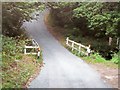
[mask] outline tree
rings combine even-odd
[[[118,52],[118,48],[116,48],[116,40],[113,39],[116,38],[120,37],[120,2],[61,2],[51,2],[53,3],[48,3],[48,5],[51,9],[51,14],[50,12],[51,17],[56,25],[63,27],[65,26],[70,27],[66,29],[70,31],[66,31],[64,32],[68,32],[70,37],[78,42],[81,42],[81,39],[89,37],[96,41],[96,43],[94,42],[90,42],[92,47],[90,47],[104,56],[104,57],[109,56],[115,52]],[[108,44],[108,41],[111,36],[111,41],[115,42],[110,47]],[[83,44],[85,42],[83,41],[82,41]],[[102,41],[103,43],[100,42]],[[113,37],[115,38],[112,38]]]
[[[77,6],[77,2],[74,3],[70,2],[50,2],[46,4],[51,10],[50,9],[51,15],[56,21],[57,19],[56,23],[57,25],[64,26],[67,24],[72,24],[73,23],[72,18],[72,10]]]
[[[12,37],[17,36],[18,36],[22,34],[23,32],[21,29],[21,27],[24,21],[28,21],[32,19],[32,17],[30,15],[31,13],[37,10],[39,10],[43,9],[43,5],[42,3],[30,2],[4,2],[2,6],[2,22],[3,20],[2,24],[3,34],[9,36],[14,36]]]
[[[79,6],[73,10],[74,14],[73,13],[73,17],[75,17],[79,19],[84,17],[85,18],[86,18],[88,22],[88,26],[90,29],[91,30],[97,31],[96,35],[101,35],[101,32],[104,32],[105,35],[114,36],[119,36],[117,35],[118,31],[119,27],[118,29],[119,24],[118,23],[120,22],[120,18],[118,17],[120,17],[119,6],[120,3],[116,2],[112,3],[104,3],[106,2],[102,3],[98,2],[86,3],[86,2],[84,3],[79,3]]]
[[[104,36],[118,37],[119,30],[120,14],[120,2],[51,2],[46,4],[51,8],[51,14],[54,19],[57,20],[58,25],[59,25],[63,26],[67,24],[71,26],[76,26],[82,28],[82,30],[86,30],[86,29],[90,30],[90,31],[95,33],[95,36],[99,37],[99,36],[103,37]]]

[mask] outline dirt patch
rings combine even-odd
[[[23,55],[22,53],[22,58],[18,60],[15,60],[10,63],[8,62],[4,62],[5,64],[3,65],[7,67],[7,69],[3,69],[4,67],[2,69],[2,75],[3,73],[2,82],[2,87],[5,88],[27,88],[28,85],[31,81],[32,80],[38,75],[43,64],[41,60],[41,62],[38,62],[33,56]]]
[[[35,60],[37,59],[32,59],[31,63],[30,60],[31,60],[30,57],[25,57],[24,61],[28,63],[28,64],[32,63],[35,67],[35,69],[34,74],[31,75],[27,81],[23,86],[23,88],[28,88],[28,87],[31,82],[32,81],[39,75],[41,68],[42,66],[43,68],[43,62],[39,63]]]
[[[22,60],[18,61],[20,60],[16,60],[17,66],[18,69],[17,69],[19,72],[24,70],[25,68],[28,72],[30,70],[32,71],[28,73],[31,73],[30,77],[29,74],[26,80],[22,85],[22,88],[27,88],[31,81],[36,78],[40,71],[42,66],[43,66],[43,65],[42,61],[41,63],[38,63],[36,59],[35,60],[33,56],[25,55],[23,55],[23,56]],[[26,67],[31,67],[29,68]],[[19,70],[20,69],[22,70]]]
[[[114,88],[118,88],[118,68],[114,68],[105,66],[106,65],[99,63],[95,63],[97,64],[88,64],[97,71],[98,71],[98,72],[101,76],[102,79]]]
[[[39,75],[41,68],[43,65],[42,63],[37,69],[34,74],[30,77],[24,87],[27,88],[28,88],[29,84]]]
[[[102,63],[96,63],[94,64],[88,63],[89,65],[97,71],[98,71],[98,72],[101,76],[101,77],[104,81],[110,85],[112,86],[110,87],[117,88],[118,88],[118,76],[119,74],[120,75],[119,73],[118,75],[118,69],[117,67],[115,68],[108,65],[106,65]],[[65,32],[61,29],[63,28],[52,26],[49,22],[49,16],[47,15],[46,14],[45,23],[50,33],[60,42],[61,42],[62,45],[65,45],[65,39],[63,33]]]

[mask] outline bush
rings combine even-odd
[[[95,62],[105,62],[106,61],[102,56],[97,53],[94,54],[90,56],[93,58],[95,58]]]
[[[111,61],[117,64],[119,63],[120,57],[119,59],[120,54],[120,50],[117,54],[114,54],[113,59],[112,57]]]
[[[21,57],[22,56],[19,56],[21,52],[22,54],[23,49],[23,45],[25,45],[25,41],[23,40],[15,40],[14,38],[10,37],[3,36],[2,39],[3,37],[2,41],[3,39],[3,44],[2,42],[3,46],[2,49],[3,47],[2,55],[3,53],[3,61],[8,60],[14,60]]]
[[[32,75],[39,69],[41,64],[42,64],[42,54],[41,52],[40,58],[37,62],[34,56],[33,55],[29,56],[31,55],[26,55],[22,54],[23,52],[23,48],[25,44],[25,40],[22,40],[9,37],[2,36],[3,38],[3,43],[2,60],[2,76],[0,72],[0,76],[2,77],[2,86],[3,90],[5,88],[22,88],[25,84],[26,86],[26,83],[30,77]]]

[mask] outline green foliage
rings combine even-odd
[[[113,62],[117,64],[119,63],[120,57],[119,59],[120,54],[120,50],[116,55],[115,53],[111,60]]]
[[[20,58],[21,56],[18,55],[23,52],[23,45],[25,45],[25,41],[23,40],[17,40],[17,42],[14,38],[10,37],[6,37],[4,36],[2,37],[3,39],[3,44],[2,42],[3,47],[1,48],[3,48],[2,52],[3,56],[2,54],[3,58],[3,61],[6,60],[4,61],[8,60],[12,60]]]
[[[7,68],[9,66],[9,69],[4,69],[6,70],[3,69],[2,76],[2,88],[21,88],[25,86],[28,80],[31,76],[31,75],[35,74],[36,70],[38,69],[40,65],[39,64],[41,63],[37,63],[36,60],[32,59],[34,58],[30,56],[24,56],[24,58],[23,58],[19,61],[14,61],[14,64],[9,65],[5,67]]]
[[[24,86],[30,77],[30,76],[34,74],[39,67],[42,62],[42,59],[39,60],[39,62],[36,62],[36,58],[35,60],[32,56],[28,56],[21,54],[23,53],[23,49],[26,42],[24,41],[26,41],[25,37],[25,33],[24,29],[21,29],[21,27],[24,21],[29,21],[32,19],[31,14],[32,13],[35,11],[42,10],[44,9],[44,4],[37,2],[39,3],[33,2],[3,2],[2,5],[2,21],[3,35],[5,35],[6,36],[2,36],[2,70],[2,74],[0,73],[1,78],[2,76],[2,87],[5,88],[20,88]]]
[[[120,21],[120,6],[120,2],[82,2],[73,2],[69,3],[65,2],[61,3],[57,2],[58,3],[50,3],[47,5],[51,8],[51,12],[50,15],[54,22],[54,25],[57,25],[65,28],[65,37],[68,37],[73,40],[84,45],[91,45],[91,49],[98,53],[107,60],[110,60],[112,55],[113,54],[117,52],[118,52],[118,48],[115,47],[119,47],[116,44],[116,38],[119,37]],[[108,44],[108,37],[112,37],[113,39],[112,44],[110,47]]]
[[[106,61],[102,56],[97,53],[94,54],[93,55],[92,53],[91,58],[95,58],[95,62],[106,62]]]
[[[47,6],[51,8],[50,13],[51,11],[51,15],[55,20],[56,21],[58,22],[55,22],[55,24],[60,26],[64,26],[69,23],[70,24],[72,24],[72,10],[75,6],[76,8],[75,3],[67,2],[51,2],[47,3]]]
[[[48,2],[46,5],[52,9],[63,9],[67,7],[71,7],[74,6],[74,3],[68,2]]]
[[[25,85],[30,77],[30,76],[34,74],[39,67],[42,62],[42,56],[41,54],[40,59],[38,63],[35,58],[36,56],[35,57],[32,55],[27,56],[22,54],[23,52],[23,50],[25,43],[26,40],[17,39],[10,37],[2,36],[3,43],[1,44],[3,44],[2,57],[2,76],[0,75],[2,78],[2,87],[5,88],[20,88],[24,86],[25,86]]]
[[[96,53],[92,54],[91,52],[90,56],[87,56],[83,53],[78,53],[78,51],[74,50],[72,52],[71,48],[67,47],[67,49],[73,53],[73,54],[86,60],[89,62],[97,63],[101,63],[108,62],[104,59],[106,58],[104,58],[100,55],[98,54],[100,53]]]
[[[0,68],[1,70],[2,62],[2,43],[0,43]],[[2,72],[0,72],[0,81],[2,81],[1,78],[2,80],[1,76],[2,78]],[[0,42],[2,42],[2,36],[0,34]],[[2,87],[2,82],[0,82],[0,90]]]
[[[118,56],[120,56],[120,52],[118,52],[118,53],[113,55],[112,59],[109,61],[105,61],[107,60],[98,53],[94,53],[96,52],[90,54],[90,56],[87,56],[83,53],[78,53],[78,51],[74,50],[72,52],[71,48],[70,48],[66,46],[66,48],[70,51],[75,55],[82,58],[84,60],[90,63],[103,63],[112,62],[116,64],[120,63],[119,62],[120,57]]]
[[[3,87],[6,87],[4,86],[9,87],[7,86],[12,87],[13,85],[12,84],[16,85],[16,82],[14,82],[14,78],[17,77],[12,74],[18,74],[16,73],[11,74],[10,71],[8,74],[9,69],[10,69],[14,68],[12,67],[12,63],[14,66],[13,62],[14,64],[16,59],[17,61],[19,58],[19,61],[22,57],[20,53],[23,51],[20,51],[24,49],[23,48],[24,42],[21,40],[19,40],[19,42],[15,40],[15,39],[11,37],[12,38],[8,37],[2,36],[3,44],[2,42],[3,46],[2,49],[3,47],[2,54],[2,68],[3,72],[2,75],[3,83]],[[10,80],[6,82],[3,80],[8,80],[6,79]],[[11,77],[11,81],[10,79]]]
[[[46,4],[51,8],[51,13],[54,19],[57,20],[57,25],[64,26],[68,25],[71,26],[76,26],[83,30],[88,29],[93,31],[90,32],[95,32],[95,36],[112,36],[118,37],[120,18],[120,13],[119,8],[120,2],[103,2],[56,2],[56,3],[51,2]]]
[[[74,12],[73,16],[79,19],[82,18],[86,18],[88,22],[88,27],[92,30],[96,30],[103,31],[107,32],[104,34],[109,35],[116,36],[118,31],[118,22],[120,22],[120,13],[118,9],[119,7],[119,3],[115,2],[117,3],[104,3],[96,2],[88,3],[84,2],[86,3],[80,3],[78,7],[73,10],[73,14]]]
[[[24,33],[22,29],[21,31],[21,27],[24,21],[28,21],[32,19],[31,14],[32,13],[37,10],[43,10],[44,6],[44,4],[33,2],[3,2],[2,5],[2,17],[3,15],[2,20],[3,18],[2,22],[3,20],[2,24],[3,30],[3,34],[9,36],[18,36]]]

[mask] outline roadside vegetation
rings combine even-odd
[[[2,75],[2,88],[25,88],[27,84],[28,83],[30,78],[33,77],[34,79],[34,74],[35,74],[40,71],[40,67],[42,66],[42,51],[39,59],[37,59],[37,56],[31,55],[25,55],[23,54],[24,49],[24,45],[26,45],[28,40],[30,39],[24,29],[25,28],[21,28],[23,24],[25,21],[29,21],[35,18],[31,17],[31,13],[32,13],[38,10],[43,10],[44,7],[43,6],[41,3],[29,2],[3,2],[2,5],[2,22],[3,20],[2,25],[2,36],[1,34],[2,40],[2,72],[0,75],[1,77]]]
[[[74,51],[71,53],[73,53],[88,61],[93,62],[99,63],[102,62],[111,62],[116,64],[117,66],[119,62],[119,53],[120,55],[119,48],[120,41],[119,39],[117,44],[117,40],[120,36],[120,32],[119,31],[120,27],[119,26],[120,20],[119,15],[120,17],[119,4],[120,4],[119,2],[111,3],[99,3],[95,2],[91,3],[83,2],[84,3],[79,2],[69,3],[65,2],[55,3],[50,2],[52,3],[48,3],[48,7],[50,7],[50,13],[47,17],[48,23],[54,28],[54,32],[60,32],[64,39],[65,40],[66,38],[67,37],[77,42],[87,46],[90,45],[91,45],[92,52],[93,51],[89,57],[87,57],[83,55],[82,54],[78,55],[78,52]],[[109,46],[109,38],[113,38]],[[64,40],[64,43],[66,42]],[[61,42],[63,43],[63,41]],[[71,50],[70,48],[69,50]],[[61,13],[58,13],[59,12]]]
[[[2,88],[2,68],[1,70],[2,64],[2,43],[0,43],[0,88]],[[0,34],[0,42],[2,42],[2,38]]]
[[[40,56],[40,60],[38,60],[32,55],[24,55],[23,52],[24,47],[25,43],[25,40],[10,38],[12,37],[7,37],[3,36],[2,39],[3,37],[3,44],[2,61],[2,87],[5,88],[18,88],[25,87],[26,84],[29,79],[39,68],[40,71],[40,67],[42,64],[42,56]]]
[[[28,55],[24,55],[23,52],[24,45],[26,44],[25,40],[29,39],[24,29],[22,28],[21,27],[25,21],[29,21],[33,19],[34,19],[31,15],[32,13],[36,11],[43,10],[45,5],[50,8],[50,13],[47,19],[47,20],[54,31],[52,32],[57,32],[56,36],[58,35],[57,34],[61,35],[62,40],[62,44],[66,38],[67,37],[79,43],[81,43],[85,45],[91,45],[91,49],[95,52],[88,57],[84,57],[84,55],[78,55],[77,52],[71,52],[79,56],[84,59],[88,62],[99,63],[112,62],[112,64],[118,65],[119,61],[120,51],[119,53],[118,42],[116,46],[116,41],[120,36],[120,31],[119,33],[120,27],[120,13],[119,9],[120,3],[84,3],[76,2],[72,3],[68,2],[49,2],[44,4],[40,2],[3,2],[2,5],[2,57],[2,74],[0,74],[2,77],[2,88],[17,88],[26,87],[26,83],[28,82],[30,77],[36,72],[40,70],[40,66],[42,66],[42,52],[40,58],[41,59],[36,59],[36,56]],[[113,42],[108,45],[108,40],[111,36]],[[72,50],[68,48],[67,46],[68,50]]]
[[[86,62],[99,73],[102,79],[114,88],[118,88],[118,79],[119,75],[118,70],[119,70],[120,66],[120,61],[119,63],[120,57],[120,53],[118,45],[120,44],[120,40],[116,45],[116,39],[120,37],[120,31],[119,33],[120,27],[119,28],[120,18],[119,19],[120,12],[118,8],[119,8],[120,4],[119,2],[117,3],[95,3],[97,2],[92,3],[88,3],[84,2],[85,3],[78,2],[70,3],[64,2],[58,3],[54,3],[50,2],[52,3],[48,3],[48,7],[50,7],[50,14],[46,15],[45,20],[45,22],[49,31],[51,32],[56,39],[60,41],[63,46],[67,48],[70,52],[79,57],[84,61]],[[74,50],[73,52],[72,49],[66,46],[66,38],[68,37],[72,40],[82,44],[86,46],[91,45],[92,53],[91,52],[90,56],[86,56],[83,54],[78,54],[78,52]],[[111,45],[109,45],[109,37],[113,38],[112,39]]]
[[[78,53],[79,52],[74,50],[73,52],[71,48],[67,47],[65,43],[67,42],[65,41],[67,37],[66,34],[70,34],[67,32],[68,29],[57,26],[54,25],[53,20],[50,16],[51,15],[47,15],[46,18],[46,20],[45,21],[50,32],[60,41],[63,46],[64,46],[70,51],[77,56],[81,58],[87,62],[88,63],[92,63],[93,64],[97,63],[101,63],[105,64],[109,66],[115,66],[117,69],[120,57],[118,56],[120,56],[120,52],[115,53],[113,54],[111,59],[107,60],[103,57],[97,52],[95,52],[95,51],[90,54],[90,56],[85,56],[85,55],[81,53],[82,54],[78,54]],[[88,38],[83,37],[85,38],[81,38],[81,40],[84,39],[82,40],[86,42],[84,43],[80,42],[84,45],[89,45],[89,42],[96,44],[97,41],[93,40],[89,41],[91,37],[86,37]],[[62,30],[59,32],[57,31]],[[73,39],[74,41],[74,38]],[[102,43],[101,44],[102,46]]]

